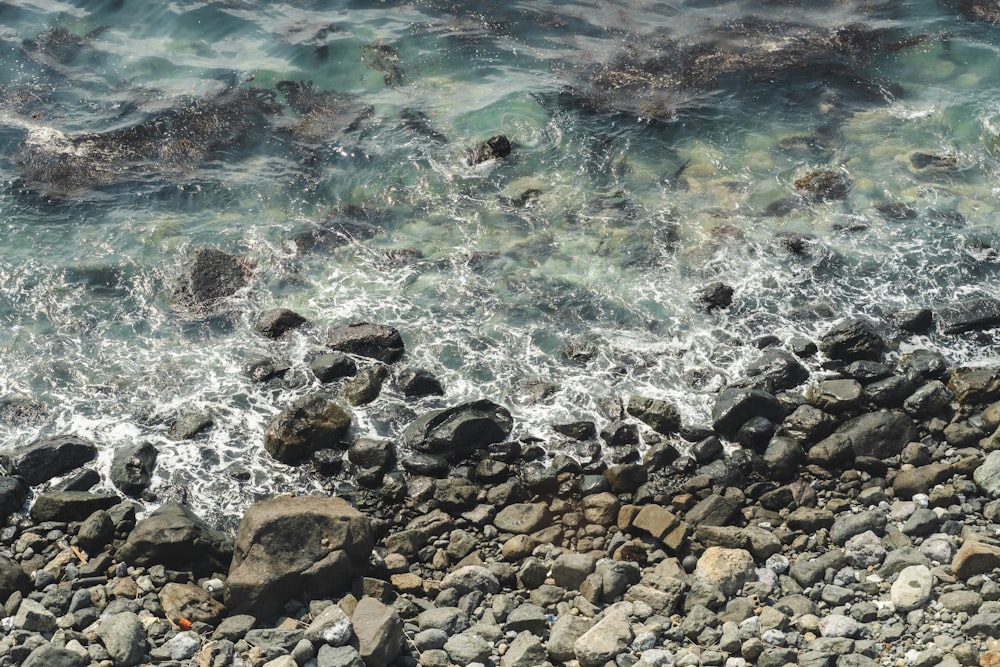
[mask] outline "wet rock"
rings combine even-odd
[[[779,437],[772,438],[762,456],[765,465],[775,480],[781,482],[788,482],[796,477],[799,469],[806,457],[801,446],[791,438]]]
[[[264,357],[254,359],[244,365],[243,369],[246,376],[254,382],[264,383],[284,377],[292,367],[286,362]]]
[[[339,378],[354,376],[357,372],[357,366],[354,360],[346,354],[339,352],[334,352],[317,356],[310,364],[310,369],[318,380],[323,383],[330,382]]]
[[[703,525],[712,526],[723,526],[728,524],[732,518],[739,513],[740,503],[736,499],[716,494],[711,494],[699,502],[686,513],[685,520],[694,527]]]
[[[964,404],[977,405],[987,404],[1000,399],[1000,368],[994,367],[979,366],[975,367],[959,367],[952,369],[947,384],[948,388],[959,402]]]
[[[553,424],[552,429],[558,433],[574,440],[583,441],[593,439],[597,434],[595,422],[590,421],[579,421],[561,424]]]
[[[803,196],[812,201],[820,202],[845,199],[853,184],[845,175],[827,170],[818,170],[809,173],[795,180],[794,185],[797,191]]]
[[[201,314],[215,309],[221,299],[231,296],[247,285],[250,273],[248,264],[245,260],[213,248],[199,248],[188,254],[183,263],[178,281],[173,290],[171,300],[175,306]]]
[[[374,324],[365,322],[360,322],[330,329],[327,340],[327,346],[333,350],[376,359],[384,363],[391,363],[402,357],[404,353],[404,343],[398,330],[387,325]]]
[[[761,453],[766,449],[768,443],[775,433],[776,429],[776,425],[769,420],[763,417],[753,417],[742,425],[736,435],[736,439],[740,446],[756,452]]]
[[[386,667],[394,661],[402,649],[405,639],[403,622],[396,611],[371,597],[363,597],[352,615],[351,620],[358,643],[358,652],[367,667]]]
[[[832,380],[825,380],[809,387],[806,392],[806,397],[810,404],[824,411],[837,414],[851,410],[858,405],[862,396],[862,386],[858,381],[851,379],[836,379]]]
[[[105,647],[115,667],[132,667],[142,662],[146,646],[145,632],[137,615],[132,612],[121,612],[104,619],[97,628],[97,633]]]
[[[96,511],[109,509],[118,503],[120,499],[114,494],[94,494],[87,492],[59,491],[51,491],[37,496],[29,512],[32,519],[37,522],[52,521],[82,521]]]
[[[1000,300],[992,298],[973,298],[954,302],[938,308],[935,314],[938,327],[943,333],[950,335],[976,330],[990,329],[1000,324]]]
[[[76,538],[79,545],[85,550],[100,549],[108,544],[114,536],[115,528],[114,524],[106,511],[98,510],[89,515],[80,525]]]
[[[763,352],[759,358],[747,367],[746,374],[756,382],[756,386],[769,392],[775,393],[791,389],[805,382],[809,377],[809,372],[791,353],[777,348],[769,348]]]
[[[928,308],[912,308],[898,310],[891,313],[889,319],[893,325],[902,330],[913,333],[925,333],[930,329],[933,323],[933,312]]]
[[[743,424],[751,418],[761,416],[778,423],[786,416],[786,409],[773,395],[760,389],[728,388],[718,394],[713,410],[713,427],[719,433],[728,437],[733,436]]]
[[[283,308],[276,308],[265,312],[260,316],[254,326],[255,330],[263,336],[274,339],[279,338],[289,331],[299,328],[307,322],[306,318],[291,310]]]
[[[232,541],[227,535],[214,529],[182,505],[175,503],[165,503],[144,519],[138,522],[118,552],[118,559],[124,562],[146,567],[157,564],[178,570],[188,570],[205,575],[227,570],[232,554]]]
[[[637,426],[633,423],[625,421],[619,419],[615,419],[599,432],[602,439],[608,447],[626,447],[638,444],[640,440]]]
[[[844,423],[836,430],[834,435],[845,438],[849,441],[856,456],[867,456],[883,459],[898,455],[905,444],[917,439],[917,430],[912,420],[904,414],[893,411],[880,411],[859,416]]]
[[[706,310],[725,309],[731,305],[734,292],[732,287],[721,282],[712,282],[699,290],[698,295],[698,301]]]
[[[869,321],[855,318],[844,320],[835,325],[821,338],[820,349],[830,359],[847,362],[862,360],[879,360],[886,347],[884,341]]]
[[[8,517],[22,508],[28,496],[29,489],[19,477],[0,476],[0,523],[5,522]]]
[[[370,521],[342,499],[313,496],[272,498],[252,505],[245,513],[236,535],[225,595],[227,607],[234,613],[252,613],[259,616],[275,613],[287,599],[299,595],[321,596],[349,588],[353,573],[364,569],[372,550],[373,539]]]
[[[811,405],[803,404],[798,407],[782,421],[775,434],[780,437],[790,438],[803,445],[815,443],[830,434],[837,425],[837,420],[831,415]]]
[[[607,480],[613,493],[633,493],[648,480],[648,474],[646,468],[639,464],[623,464],[609,467],[604,473],[604,476]]]
[[[26,483],[33,486],[73,470],[95,459],[97,455],[97,448],[92,444],[76,436],[70,435],[61,435],[37,440],[23,448],[10,462],[11,472],[23,478]]]
[[[456,461],[473,452],[506,439],[513,428],[513,418],[507,409],[488,400],[480,400],[440,410],[431,411],[420,416],[405,429],[402,437],[404,445],[422,453],[441,455],[452,461]]]
[[[510,140],[504,135],[495,135],[486,140],[476,148],[472,152],[469,158],[469,165],[476,165],[490,160],[507,158],[513,149]]]
[[[365,405],[375,400],[380,393],[384,382],[388,379],[389,373],[388,368],[381,363],[362,370],[343,387],[342,396],[352,406]]]
[[[444,389],[439,380],[429,371],[420,368],[408,367],[399,372],[396,377],[396,384],[405,396],[413,398],[434,395],[445,395]]]
[[[214,425],[214,421],[211,416],[203,413],[188,413],[177,418],[170,426],[167,432],[167,436],[174,440],[186,440],[191,439],[210,428]]]
[[[707,580],[718,587],[727,596],[734,596],[748,582],[756,579],[754,559],[750,552],[743,549],[730,549],[722,547],[713,546],[707,548],[699,559],[695,570],[695,574]]]
[[[919,387],[913,394],[904,400],[903,407],[907,413],[920,419],[932,417],[943,413],[948,407],[954,397],[944,384],[937,380],[932,380]]]
[[[676,406],[666,401],[633,395],[629,398],[626,410],[629,414],[643,422],[659,433],[668,434],[679,430],[681,423],[681,418]]]
[[[908,376],[894,375],[884,379],[873,382],[865,386],[863,393],[864,399],[880,407],[889,408],[901,408],[904,402],[917,388],[916,383]]]
[[[170,582],[163,586],[158,595],[159,601],[164,613],[169,620],[176,623],[182,618],[195,622],[207,623],[214,626],[221,620],[226,611],[224,606],[213,598],[205,589],[198,586]]]
[[[923,565],[913,565],[903,569],[899,574],[896,581],[892,584],[890,592],[890,599],[897,611],[906,612],[923,607],[930,599],[933,589],[933,577],[929,569]]]
[[[157,448],[148,442],[120,448],[116,450],[111,464],[110,477],[113,484],[126,495],[137,497],[148,487],[158,454]]]
[[[278,461],[289,464],[297,462],[322,448],[343,448],[345,444],[344,439],[351,425],[351,416],[343,407],[319,394],[309,394],[298,399],[273,418],[264,431],[264,445],[269,454]]]

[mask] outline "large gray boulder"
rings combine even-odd
[[[371,358],[387,363],[394,362],[403,356],[405,347],[400,332],[391,326],[364,322],[360,322],[338,327],[331,329],[328,335],[327,346],[333,350]]]
[[[916,440],[918,432],[913,420],[903,413],[894,411],[882,411],[860,415],[842,424],[834,433],[849,439],[855,456],[865,456],[885,459],[899,454],[907,443]]]
[[[214,529],[179,503],[166,503],[137,524],[118,553],[118,559],[127,563],[146,567],[156,564],[161,564],[171,569],[182,570],[191,569],[197,573],[206,575],[227,569],[232,555],[232,541],[227,535]]]
[[[507,409],[488,400],[478,400],[449,408],[433,411],[420,416],[405,429],[402,439],[405,445],[419,452],[440,455],[454,462],[475,451],[506,439],[513,429],[513,418]]]
[[[96,458],[98,450],[93,444],[74,435],[59,435],[37,440],[25,447],[11,458],[9,467],[12,473],[19,475],[30,485],[36,485],[73,470]]]
[[[275,416],[266,427],[264,435],[264,446],[269,454],[281,463],[294,464],[321,449],[335,448],[344,449],[349,444],[344,440],[351,426],[351,415],[347,409],[319,394],[309,394],[298,399]]]
[[[190,253],[183,263],[171,297],[172,303],[179,308],[199,313],[210,311],[216,307],[221,299],[232,295],[247,285],[250,273],[247,263],[240,258],[212,248],[198,248]]]
[[[231,613],[248,613],[259,617],[275,614],[287,600],[298,596],[321,597],[349,587],[355,571],[362,571],[367,565],[373,546],[372,528],[368,519],[343,499],[317,496],[274,497],[251,506],[245,514],[237,532],[226,588],[226,604]]]
[[[115,667],[132,667],[142,663],[146,647],[145,631],[136,613],[126,611],[115,614],[103,620],[97,628],[97,633],[105,647]]]

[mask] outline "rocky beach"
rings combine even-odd
[[[953,365],[937,350],[894,351],[893,336],[918,327],[983,332],[995,324],[996,303],[956,302],[946,309],[896,313],[890,323],[854,318],[835,322],[817,341],[764,339],[747,375],[717,393],[711,424],[685,424],[671,404],[639,395],[623,396],[615,419],[552,424],[552,439],[513,438],[510,411],[486,399],[421,413],[394,442],[349,432],[358,384],[388,391],[443,392],[431,374],[408,367],[400,333],[385,325],[361,324],[329,332],[330,353],[312,371],[323,374],[335,360],[348,378],[327,377],[328,391],[307,395],[274,417],[259,447],[353,488],[349,494],[281,495],[249,504],[236,531],[214,528],[176,500],[157,503],[147,485],[154,460],[137,449],[116,458],[109,481],[91,469],[95,446],[71,434],[37,441],[8,462],[10,476],[0,477],[0,506],[7,521],[0,535],[0,664],[4,667],[131,667],[136,665],[285,667],[616,666],[993,667],[1000,656],[1000,367]],[[258,330],[268,336],[294,335],[305,319],[283,310],[263,315]]]

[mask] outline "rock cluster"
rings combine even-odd
[[[931,350],[886,357],[886,345],[871,322],[841,322],[817,343],[824,370],[810,373],[796,356],[772,348],[717,397],[713,429],[682,424],[673,405],[637,395],[613,424],[560,424],[555,432],[589,442],[606,454],[581,462],[555,451],[549,461],[534,441],[511,441],[513,416],[491,401],[475,401],[418,415],[403,432],[400,445],[370,438],[343,439],[352,473],[370,481],[348,498],[282,495],[249,506],[234,537],[213,527],[179,504],[166,503],[137,522],[142,505],[114,494],[38,487],[27,517],[19,514],[35,444],[0,479],[0,505],[10,517],[0,534],[0,665],[63,665],[126,667],[138,664],[279,667],[492,665],[498,667],[580,666],[873,667],[877,664],[955,667],[999,664],[1000,650],[1000,370],[987,367],[953,367]],[[342,434],[321,431],[321,446],[340,451]],[[87,453],[87,444],[58,438],[50,452],[68,445]]]

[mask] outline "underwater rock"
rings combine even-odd
[[[199,248],[189,253],[181,268],[180,277],[174,288],[171,298],[174,306],[200,314],[209,312],[216,308],[220,300],[233,295],[247,285],[250,274],[249,265],[245,260],[213,248]]]
[[[731,304],[734,291],[732,287],[721,282],[712,282],[701,289],[698,294],[698,300],[707,310],[722,309],[728,308]]]
[[[398,330],[390,326],[365,322],[359,322],[331,329],[328,335],[327,346],[333,350],[371,358],[387,363],[392,363],[402,357],[404,353],[404,343]]]
[[[1000,23],[1000,8],[994,0],[959,0],[958,5],[961,12],[967,19],[974,21],[982,21],[990,23]]]
[[[822,202],[845,199],[852,185],[851,181],[845,176],[829,170],[817,170],[809,173],[795,180],[794,185],[797,191],[810,201]]]
[[[150,443],[136,444],[116,450],[111,466],[110,477],[113,484],[127,496],[137,497],[148,487],[158,454],[158,450]]]
[[[910,164],[916,169],[921,170],[925,169],[946,170],[954,170],[957,166],[957,158],[953,157],[943,157],[921,152],[914,152],[909,157]]]
[[[367,66],[383,73],[383,79],[386,86],[396,86],[402,83],[404,72],[400,65],[401,57],[396,49],[381,42],[374,42],[362,47],[361,56],[362,62]]]
[[[264,432],[264,447],[271,456],[282,463],[293,464],[311,455],[317,450],[327,448],[346,448],[347,444],[344,439],[351,425],[351,415],[346,409],[318,394],[309,394],[298,399],[275,416],[269,423]]]
[[[506,439],[513,429],[513,418],[507,409],[489,400],[478,400],[444,409],[432,411],[419,417],[406,428],[402,437],[403,444],[419,452],[444,456],[451,461],[456,461],[470,453]]]
[[[508,138],[504,135],[495,135],[485,141],[472,151],[469,160],[469,165],[476,165],[493,159],[504,158],[508,157],[512,150],[512,145]]]
[[[919,213],[916,209],[908,205],[900,203],[890,202],[876,206],[876,210],[886,219],[899,221],[906,220],[912,220],[918,217]]]

